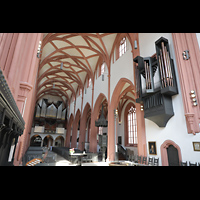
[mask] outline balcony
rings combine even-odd
[[[43,126],[36,126],[32,128],[32,134],[38,133],[39,134],[57,134],[64,135],[65,131],[65,128],[56,127],[56,129],[45,129],[45,127]]]

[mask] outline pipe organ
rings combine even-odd
[[[136,102],[143,105],[144,111],[144,117],[156,123],[160,127],[165,127],[170,118],[174,115],[171,96],[178,94],[175,70],[174,69],[174,63],[172,58],[171,60],[169,45],[168,40],[162,37],[155,42],[156,52],[152,57],[144,57],[138,56],[133,60],[136,64],[135,74],[136,82],[136,87],[137,97]]]
[[[53,124],[57,123],[57,124],[61,123],[61,124],[65,123],[66,117],[66,109],[64,106],[62,101],[57,101],[57,103],[52,103],[54,102],[49,103],[47,99],[42,99],[42,101],[41,101],[36,104],[35,115],[35,120],[34,120],[36,124],[39,123],[46,123],[52,126]]]

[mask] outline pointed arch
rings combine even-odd
[[[87,102],[84,109],[81,117],[80,126],[79,141],[78,149],[83,150],[84,150],[85,144],[85,137],[86,133],[87,121],[90,114],[91,116],[91,108],[89,103]]]
[[[81,117],[81,113],[79,108],[76,113],[75,118],[73,123],[72,136],[71,146],[72,148],[76,148],[77,144],[77,134],[79,121]]]
[[[95,103],[91,116],[91,127],[90,144],[90,152],[96,152],[97,150],[97,140],[96,138],[98,130],[96,126],[95,128],[95,119],[96,121],[99,115],[99,111],[101,106],[101,104],[105,98],[107,100],[106,96],[102,93],[100,93]]]
[[[170,140],[165,140],[167,141],[164,141],[160,148],[161,152],[162,166],[166,166],[170,165],[168,163],[168,159],[167,148],[171,145],[172,145],[178,150],[179,164],[182,160],[181,150],[180,148],[174,141]]]
[[[74,117],[72,113],[71,114],[69,120],[67,124],[67,130],[65,144],[66,147],[70,147],[70,143],[71,129],[74,119]]]

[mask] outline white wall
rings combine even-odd
[[[121,78],[126,78],[133,82],[134,85],[133,68],[133,58],[131,50],[131,46],[128,40],[127,41],[127,52],[123,55],[117,60],[113,63],[111,61],[111,79],[110,96],[110,100],[111,100],[113,92],[118,82]]]
[[[85,106],[87,103],[87,101],[90,105],[91,107],[92,97],[92,84],[91,86],[87,88],[86,85],[84,90],[83,93],[84,91],[83,105],[83,111],[85,107]],[[85,92],[85,88],[86,90],[86,95]]]
[[[197,39],[199,46],[200,49],[200,33],[196,33]]]
[[[165,140],[171,140],[175,142],[181,149],[182,159],[183,161],[200,162],[200,152],[193,151],[193,141],[200,141],[200,134],[192,135],[194,134],[188,134],[186,124],[184,113],[184,109],[182,99],[180,86],[175,57],[172,37],[171,33],[140,33],[139,35],[140,55],[144,57],[151,56],[155,53],[155,41],[157,40],[162,36],[168,39],[170,48],[171,56],[174,60],[177,82],[178,86],[179,94],[172,97],[172,102],[175,115],[169,120],[165,128],[160,128],[153,122],[145,118],[147,149],[148,156],[155,156],[153,155],[149,155],[148,145],[148,141],[156,141],[157,151],[157,155],[154,157],[159,157],[159,163],[161,166],[161,156],[160,147]]]
[[[106,66],[106,69],[104,73],[104,81],[102,81],[102,75],[100,76],[96,79],[95,78],[94,91],[94,103],[93,107],[94,106],[97,99],[100,93],[103,93],[106,97],[108,100],[108,71]]]

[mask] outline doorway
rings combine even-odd
[[[167,147],[168,162],[169,166],[179,166],[179,159],[178,152],[177,147],[176,149],[173,145],[169,145],[168,149]]]
[[[160,148],[161,152],[161,156],[162,166],[179,166],[179,164],[182,160],[181,151],[180,147],[173,141],[171,140],[167,140],[165,141],[164,141]]]

